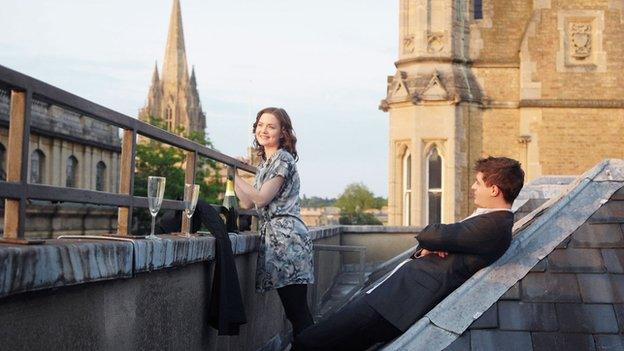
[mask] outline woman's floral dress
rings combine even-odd
[[[285,179],[283,185],[273,200],[266,206],[258,209],[260,223],[260,245],[258,253],[256,276],[256,290],[262,292],[293,284],[310,284],[314,282],[313,267],[313,252],[312,243],[307,228],[300,218],[300,209],[298,201],[300,185],[300,181],[294,158],[289,152],[280,149],[268,159],[260,164],[254,182],[254,188],[260,190],[262,184],[277,176],[281,176]]]

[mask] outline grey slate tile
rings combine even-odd
[[[521,282],[520,281],[516,283],[503,294],[499,300],[519,300],[520,298],[520,286]]]
[[[535,351],[568,351],[572,350],[577,351],[592,351],[596,350],[593,338],[591,334],[577,334],[555,333],[532,333],[533,349]]]
[[[611,273],[624,273],[624,249],[602,249],[602,255],[607,271]]]
[[[624,219],[624,201],[609,201],[603,205],[590,217],[590,221],[597,221],[611,219]]]
[[[470,325],[469,329],[490,329],[498,327],[498,304],[494,303],[491,307],[486,310],[481,316]]]
[[[572,238],[572,235],[570,235],[556,246],[555,249],[563,249],[567,248]]]
[[[445,351],[470,351],[471,336],[471,332],[470,331],[466,331],[450,345],[448,347],[443,350]]]
[[[521,288],[523,301],[544,302],[580,302],[581,300],[576,275],[564,273],[557,274],[545,272],[547,273],[529,273],[522,280]]]
[[[624,350],[624,336],[620,335],[594,335],[594,338],[597,351],[619,351]]]
[[[471,350],[488,351],[496,351],[500,350],[511,351],[532,351],[532,346],[531,335],[527,332],[503,331],[493,330],[495,331],[485,330],[473,330],[471,333]]]
[[[614,304],[613,307],[615,311],[617,320],[618,321],[619,329],[620,332],[624,332],[624,305],[620,304]]]
[[[554,303],[537,303],[514,301],[499,301],[498,311],[499,325],[501,330],[547,331],[556,331],[558,327],[555,305]]]
[[[589,224],[586,222],[579,227],[572,235],[572,240],[569,246],[576,247],[611,248],[624,247],[624,240],[621,226],[618,224]]]
[[[557,316],[561,332],[582,333],[590,333],[594,334],[601,333],[617,333],[619,328],[617,322],[613,306],[609,304],[584,304],[562,303],[556,304]]]
[[[548,266],[548,261],[545,257],[544,259],[540,260],[535,266],[531,268],[530,272],[545,272]]]
[[[605,270],[601,254],[599,249],[587,249],[570,248],[566,249],[556,249],[547,256],[548,262],[548,272],[577,272],[581,273],[586,272],[604,272]]]
[[[582,301],[590,303],[613,303],[624,302],[624,276],[609,274],[579,274],[577,277],[581,293]]]

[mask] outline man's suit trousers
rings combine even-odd
[[[400,335],[401,331],[396,328],[366,303],[364,297],[360,297],[346,305],[343,309],[332,315],[326,320],[305,330],[295,338],[293,351],[304,351],[339,350],[343,351],[352,350],[364,350],[379,342],[387,342]]]

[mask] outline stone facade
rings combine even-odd
[[[157,65],[154,70],[147,98],[146,106],[139,111],[139,119],[150,124],[150,117],[156,117],[163,121],[168,131],[175,131],[179,127],[183,127],[185,132],[203,132],[206,126],[205,115],[202,110],[198,93],[194,68],[189,79],[188,66],[186,57],[181,12],[179,0],[174,0],[172,10],[164,59],[162,77],[159,76]]]
[[[313,227],[333,225],[338,225],[340,216],[340,209],[336,207],[302,207],[300,213],[300,217],[305,223],[308,227]]]
[[[29,141],[28,178],[30,183],[104,191],[117,193],[119,185],[119,172],[121,145],[118,128],[83,115],[43,101],[34,100],[32,105],[31,130]],[[51,238],[60,234],[77,234],[110,233],[116,229],[117,214],[116,208],[97,206],[59,203],[53,204],[31,200],[27,207],[26,236]],[[9,93],[5,90],[0,90],[0,179],[4,180],[6,173],[6,151],[8,144],[8,131],[10,102]],[[0,214],[3,214],[4,200],[0,204]],[[3,216],[0,216],[0,228],[3,228]]]
[[[121,145],[118,128],[109,125],[72,111],[42,101],[34,100],[32,107],[32,113],[29,158],[29,182],[63,187],[74,177],[72,186],[78,188],[114,192],[118,191],[119,160],[121,149]],[[0,122],[2,126],[0,130],[0,147],[5,151],[8,144],[9,100],[8,92],[0,89]],[[1,163],[6,168],[6,153]],[[75,167],[75,175],[67,174]],[[38,156],[38,161],[32,158]],[[68,164],[74,161],[73,166]],[[37,170],[32,169],[38,165]]]
[[[474,176],[471,167],[476,159],[488,155],[514,157],[522,163],[529,181],[543,175],[578,175],[603,158],[624,158],[624,81],[620,78],[624,63],[624,6],[621,1],[609,0],[511,0],[453,1],[400,0],[399,56],[396,73],[388,78],[387,95],[379,107],[389,113],[389,225],[424,225],[432,221],[450,222],[466,216],[473,208],[469,195]],[[441,183],[439,188],[429,180],[438,178]]]

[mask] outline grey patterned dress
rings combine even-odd
[[[258,209],[260,224],[260,245],[258,253],[256,276],[256,290],[262,292],[293,284],[310,284],[314,282],[312,244],[307,228],[299,218],[300,210],[298,201],[300,184],[299,176],[293,156],[281,148],[268,159],[260,164],[254,182],[254,188],[259,190],[262,184],[279,175],[284,178],[284,183],[274,199],[266,206]]]

